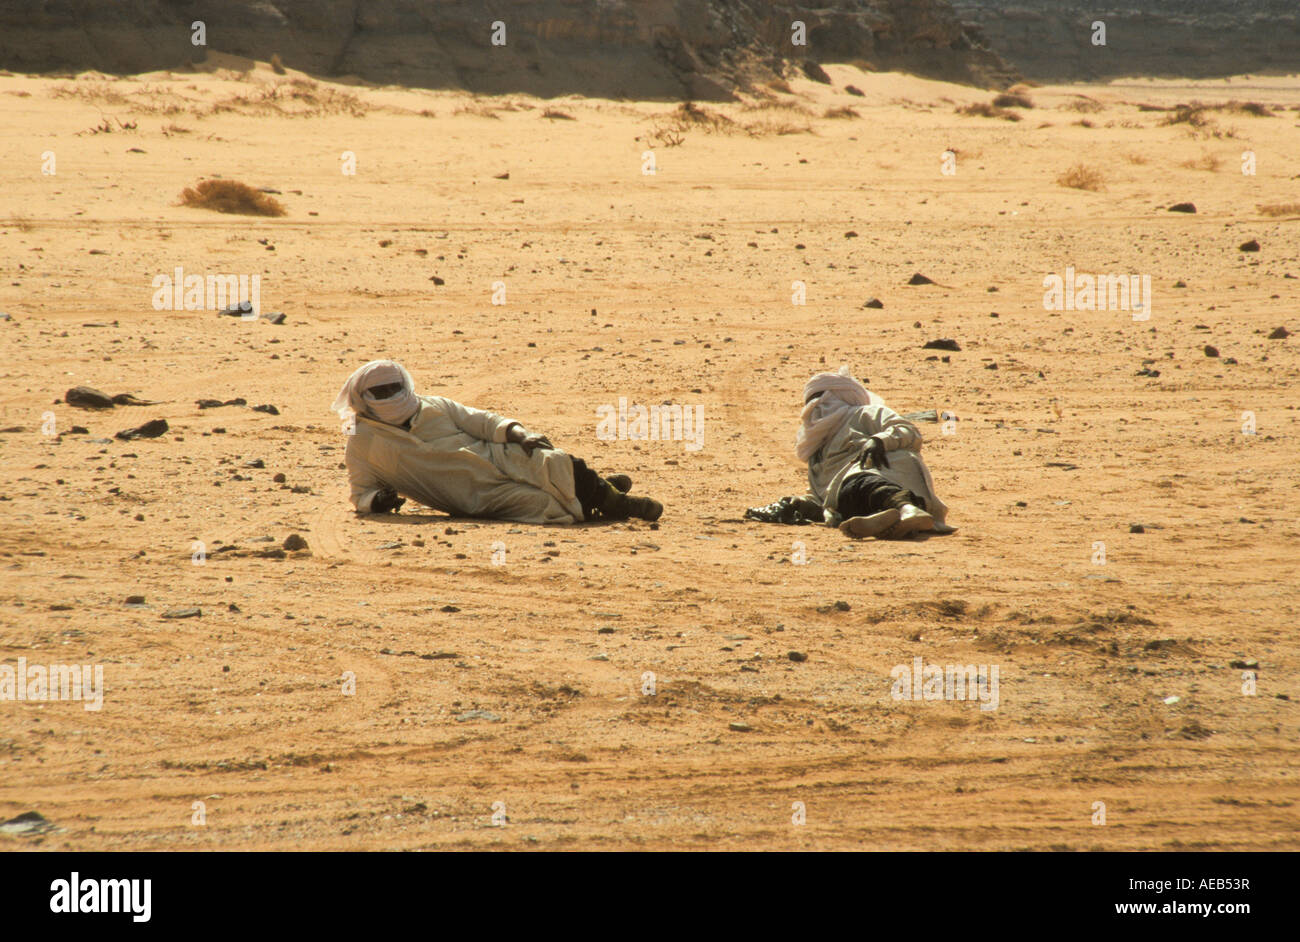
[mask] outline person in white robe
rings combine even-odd
[[[810,495],[822,505],[826,523],[855,538],[903,539],[924,531],[950,533],[956,529],[947,523],[948,508],[936,494],[930,472],[921,456],[922,435],[916,426],[896,413],[851,375],[846,366],[836,373],[819,373],[810,379],[804,389],[804,406],[795,449],[799,459],[808,463]]]
[[[597,519],[658,519],[664,509],[658,501],[627,495],[632,481],[625,475],[600,477],[581,460],[555,448],[546,437],[529,433],[520,422],[443,397],[416,395],[411,375],[395,360],[374,360],[353,372],[331,407],[346,421],[349,434],[345,457],[354,509],[361,514],[398,511],[407,498],[452,515],[493,518],[537,524],[569,523]]]

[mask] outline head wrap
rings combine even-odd
[[[837,372],[815,374],[804,387],[804,406],[795,451],[801,461],[807,461],[832,437],[854,408],[871,404],[881,404],[882,400],[869,391],[853,377],[846,364]]]
[[[411,376],[401,364],[391,360],[374,360],[357,369],[349,378],[340,391],[331,408],[343,416],[350,412],[393,425],[400,425],[408,420],[416,412],[420,405]],[[397,394],[384,399],[375,399],[368,390],[393,383],[400,383],[402,388]]]

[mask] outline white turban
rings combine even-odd
[[[836,373],[819,373],[809,380],[804,389],[805,404],[801,417],[802,424],[797,435],[796,453],[801,461],[808,461],[838,429],[854,407],[884,402],[852,376],[846,364]],[[821,393],[815,400],[809,398]]]
[[[402,365],[392,360],[374,360],[357,369],[349,378],[340,391],[331,408],[344,418],[349,412],[372,418],[391,425],[402,425],[418,410],[420,404],[415,392],[412,378]],[[400,383],[403,389],[389,398],[375,399],[368,390],[393,383]]]

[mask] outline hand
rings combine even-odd
[[[533,434],[529,434],[519,443],[524,448],[527,454],[531,455],[536,448],[553,449],[553,444],[545,436]]]
[[[372,499],[370,507],[370,513],[385,513],[400,510],[406,499],[398,496],[393,489],[386,487],[381,489]]]
[[[864,449],[859,459],[859,466],[865,468],[872,465],[885,468],[889,467],[885,446],[880,439],[872,438]]]

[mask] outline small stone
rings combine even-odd
[[[1218,349],[1211,345],[1207,345],[1202,349],[1206,357],[1215,358],[1220,356]]]
[[[1197,212],[1195,205],[1190,202],[1181,202],[1173,205],[1169,207],[1168,211],[1172,212],[1189,213],[1193,214]]]
[[[145,602],[145,596],[141,595],[131,595],[126,597],[124,604],[131,605],[143,605]]]
[[[162,617],[166,619],[181,619],[201,616],[201,609],[193,606],[188,608],[172,609],[163,613]]]
[[[161,436],[170,429],[165,419],[155,419],[135,428],[123,430],[116,433],[116,438],[123,440],[132,440],[142,438],[155,438]]]
[[[301,535],[294,533],[286,538],[282,545],[283,549],[287,551],[296,551],[308,549],[308,543]]]
[[[441,607],[440,611],[447,613],[452,613],[459,612],[460,608],[456,606],[448,604]]]
[[[1253,659],[1249,660],[1238,659],[1230,662],[1229,667],[1234,669],[1245,670],[1259,670],[1259,662]]]
[[[1163,702],[1167,705],[1172,705],[1178,703],[1182,699],[1178,696],[1175,695],[1164,698]]]
[[[30,811],[21,814],[0,824],[0,833],[24,836],[42,834],[56,829],[55,825],[50,822],[39,813],[34,811]]]
[[[1145,533],[1145,528],[1140,524],[1131,524],[1129,532],[1132,533]]]
[[[253,309],[251,301],[242,301],[236,304],[231,305],[219,312],[219,316],[249,317],[253,314]]]
[[[273,325],[284,325],[286,318],[286,314],[283,312],[271,312],[262,314],[261,318]]]
[[[272,479],[274,483],[285,483],[287,479],[285,473],[276,473]]]
[[[455,716],[456,722],[469,722],[476,721],[499,722],[502,717],[490,711],[479,709],[468,710]]]
[[[798,651],[790,651],[787,656],[791,661],[799,663],[807,661],[808,657],[806,653]]]
[[[884,307],[883,302],[877,298],[873,297],[864,302],[863,308],[876,309],[883,309]]]
[[[914,273],[908,281],[909,286],[933,284],[935,283],[929,278],[919,273]]]
[[[70,389],[65,393],[64,399],[67,404],[78,408],[97,409],[111,409],[114,405],[112,397],[96,389],[86,386],[78,386]]]
[[[1273,340],[1278,339],[1284,339],[1290,335],[1290,333],[1285,326],[1279,326],[1268,335],[1267,339]]]
[[[273,415],[279,415],[280,413],[276,406],[269,404],[261,404],[253,407],[253,411],[261,412]]]
[[[956,340],[949,338],[941,338],[926,342],[921,349],[934,349],[958,352],[962,349]]]
[[[844,237],[847,239],[854,238],[858,238],[858,232],[851,230],[845,232]]]
[[[1239,246],[1239,250],[1243,252],[1256,252],[1260,251],[1260,243],[1256,240],[1253,239],[1243,243]]]
[[[739,721],[730,722],[728,728],[733,731],[740,732],[748,732],[752,731],[752,727],[749,724]]]
[[[244,462],[244,468],[251,468],[260,469],[265,467],[264,459],[254,459]]]
[[[860,89],[853,85],[845,85],[844,90],[847,94],[859,97],[864,97],[864,92]]]
[[[846,602],[837,600],[834,604],[834,608],[839,611],[849,611],[851,608],[850,604]]]

